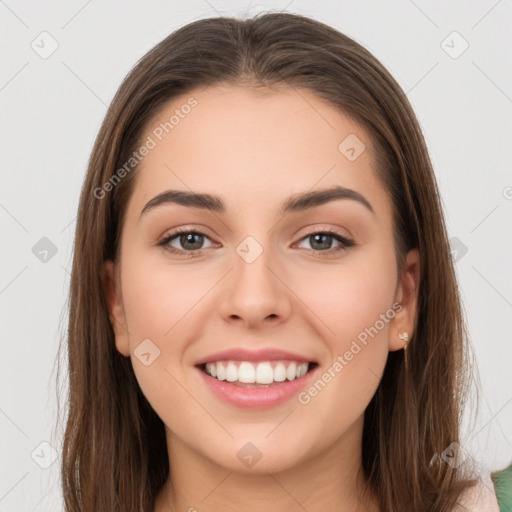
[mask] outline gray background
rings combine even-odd
[[[59,336],[67,330],[65,310],[77,204],[90,150],[109,103],[124,76],[141,56],[176,28],[197,19],[219,15],[251,15],[264,10],[285,10],[311,16],[329,24],[357,40],[382,61],[406,91],[424,131],[443,196],[472,341],[480,374],[481,395],[478,410],[473,404],[468,410],[468,427],[463,448],[471,453],[483,470],[501,468],[512,460],[512,338],[512,174],[511,170],[512,86],[512,4],[511,0],[460,2],[405,0],[389,2],[367,1],[308,2],[304,1],[245,2],[208,0],[130,2],[122,1],[17,2],[0,0],[0,95],[1,113],[0,138],[2,261],[0,277],[1,337],[0,428],[1,449],[0,480],[0,511],[62,511],[59,483],[59,463],[52,458],[60,451],[62,432],[55,428],[56,405],[54,365]],[[53,43],[59,47],[47,57]]]

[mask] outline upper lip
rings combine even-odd
[[[275,348],[271,348],[256,350],[249,350],[241,348],[234,348],[215,353],[198,360],[195,364],[196,366],[208,363],[227,360],[246,361],[256,362],[278,360],[289,360],[301,362],[315,362],[313,359],[290,352]]]

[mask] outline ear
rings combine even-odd
[[[117,350],[125,356],[130,356],[130,349],[127,325],[123,307],[120,287],[115,265],[112,261],[108,260],[104,264],[102,275],[103,284],[105,295],[107,301],[110,321],[115,334],[115,342]]]
[[[389,350],[394,351],[404,348],[405,341],[399,338],[399,334],[408,333],[408,343],[410,342],[414,333],[416,322],[417,306],[419,291],[420,269],[420,258],[418,249],[414,249],[408,252],[401,275],[399,278],[395,295],[395,303],[401,304],[401,309],[399,309],[390,324],[389,337]]]

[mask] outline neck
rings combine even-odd
[[[170,476],[155,501],[155,512],[199,511],[203,512],[251,510],[264,510],[268,512],[318,512],[328,510],[340,512],[353,512],[360,510],[378,512],[377,500],[370,490],[363,474],[361,463],[361,451],[362,417],[329,448],[311,458],[306,457],[291,468],[279,471],[239,472],[219,466],[212,461],[183,443],[167,429],[167,445],[170,463]]]

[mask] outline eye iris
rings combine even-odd
[[[182,247],[187,249],[194,250],[200,249],[203,241],[203,235],[196,233],[189,233],[181,235],[180,240]],[[199,241],[194,244],[193,243],[193,238],[195,237],[199,237]],[[188,243],[191,242],[193,246],[191,247],[187,247],[186,243]]]
[[[323,245],[320,241],[320,247],[316,247],[322,250],[329,249],[332,242],[332,235],[326,234],[319,233],[312,235],[310,238],[315,241],[311,245],[311,247],[315,248],[315,244],[318,241],[323,240]],[[326,238],[327,239],[327,243],[325,243]]]

